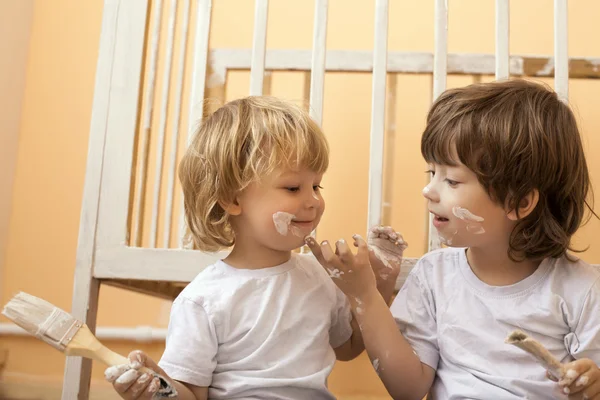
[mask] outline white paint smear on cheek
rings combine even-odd
[[[453,207],[453,213],[456,217],[466,221],[481,222],[485,221],[483,220],[485,219],[481,217],[473,214],[468,209],[460,207]]]
[[[453,207],[453,214],[458,218],[467,222],[467,232],[474,234],[482,234],[486,232],[482,225],[484,218],[481,217],[474,214],[467,209],[462,207]]]
[[[294,215],[289,213],[283,212],[277,212],[273,214],[273,221],[276,229],[278,233],[286,237],[290,228],[290,223],[295,217]]]

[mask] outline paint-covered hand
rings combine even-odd
[[[579,399],[600,400],[600,370],[594,360],[587,359],[580,359],[564,365],[564,376],[559,380],[558,384],[562,392],[569,395],[569,399]]]
[[[401,234],[389,226],[375,226],[369,230],[368,234],[367,243],[369,250],[369,257],[371,265],[377,281],[377,287],[386,302],[389,304],[394,291],[397,278],[400,272],[403,254],[408,245],[404,240]]]
[[[354,244],[358,249],[356,254],[353,253],[345,240],[341,239],[335,243],[335,253],[332,249],[328,241],[324,241],[319,245],[314,238],[308,237],[304,240],[313,253],[319,262],[325,269],[339,288],[348,296],[350,300],[360,304],[360,298],[370,290],[376,288],[376,280],[369,261],[369,253],[367,244],[360,235],[353,235]]]
[[[137,350],[132,352],[128,356],[130,363],[111,367],[105,370],[105,379],[113,384],[115,391],[124,399],[145,399],[149,400],[155,398],[177,398],[177,392],[173,382],[159,366],[142,351]],[[143,366],[152,371],[148,372],[139,371]]]

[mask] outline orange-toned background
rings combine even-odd
[[[3,304],[20,289],[37,295],[65,309],[70,310],[74,265],[103,2],[99,0],[39,0],[35,2],[0,0],[0,172],[0,299]],[[371,75],[367,74],[328,74],[326,78],[324,127],[332,147],[331,167],[324,183],[328,207],[318,234],[332,239],[365,230],[366,222]],[[418,256],[425,252],[425,211],[420,191],[426,181],[418,143],[430,98],[431,80],[429,76],[403,75],[398,77],[396,120],[398,129],[393,166],[394,181],[392,221],[411,245],[407,255]],[[64,357],[46,345],[27,337],[0,337],[0,350],[7,349],[9,353],[3,380],[27,387],[46,387],[45,398],[54,398],[62,380]],[[449,52],[494,52],[494,1],[463,0],[450,2]],[[167,302],[105,286],[101,289],[98,326],[167,326],[169,306]],[[433,1],[390,0],[389,51],[433,51]],[[371,50],[373,45],[374,1],[330,0],[328,49]],[[511,52],[521,54],[552,54],[552,0],[511,2]],[[312,39],[313,1],[271,0],[267,48],[311,48]],[[251,47],[253,25],[253,2],[245,0],[215,0],[213,10],[212,48]],[[600,148],[598,108],[600,81],[572,80],[571,101],[580,122],[594,183],[600,182],[600,162],[592,154]],[[573,56],[600,56],[593,33],[600,10],[600,3],[590,0],[569,2],[569,53]],[[386,395],[365,359],[337,365],[329,383],[337,395]],[[600,235],[600,223],[594,220],[578,234],[577,244],[592,247],[583,255],[589,262],[600,263],[600,246],[590,238]],[[301,76],[282,72],[273,76],[273,94],[297,98]],[[236,72],[228,74],[227,99],[243,96],[248,92],[248,73]],[[114,340],[109,345],[124,354],[135,347],[145,349],[158,359],[162,350],[162,344],[148,345]],[[92,393],[97,396],[105,394],[101,368],[95,368]],[[473,77],[450,77],[449,86],[464,85],[473,81]]]

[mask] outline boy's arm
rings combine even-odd
[[[435,370],[422,362],[399,330],[386,302],[375,289],[363,296],[361,304],[351,301],[353,309],[359,308],[364,311],[357,315],[358,323],[363,326],[362,339],[368,354],[380,378],[393,399],[411,399],[420,400],[427,394],[433,382],[435,375]]]
[[[364,345],[361,332],[358,324],[355,318],[352,318],[351,324],[353,332],[351,336],[345,343],[338,347],[334,349],[336,355],[336,359],[342,361],[349,361],[355,358],[363,352],[365,348]]]
[[[308,238],[307,243],[318,260],[327,269],[336,268],[343,273],[333,280],[348,297],[357,323],[361,328],[361,336],[370,359],[378,368],[380,378],[394,399],[411,399],[420,400],[426,395],[432,385],[435,374],[434,369],[422,363],[399,330],[386,302],[377,290],[376,280],[369,261],[367,245],[359,235],[354,237],[359,251],[354,256],[346,243],[340,240],[336,244],[337,250],[335,254],[326,241],[320,247],[313,238]]]

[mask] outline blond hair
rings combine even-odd
[[[198,249],[205,251],[214,251],[234,245],[235,239],[228,215],[221,205],[232,203],[236,195],[251,183],[271,174],[279,167],[306,167],[320,174],[328,170],[329,148],[325,137],[320,128],[303,109],[291,103],[270,96],[252,96],[227,103],[205,119],[195,134],[179,166],[179,177],[182,185],[186,220],[191,238]]]
[[[427,162],[456,166],[459,161],[474,172],[492,200],[518,211],[518,206],[529,193],[535,190],[539,192],[539,202],[530,214],[518,221],[509,238],[509,258],[516,260],[564,256],[568,250],[576,251],[571,246],[571,238],[583,222],[586,209],[596,215],[591,207],[593,196],[587,164],[576,120],[570,108],[560,100],[555,92],[543,85],[519,79],[471,85],[463,88],[448,90],[439,97],[430,110],[421,144],[421,152]],[[452,159],[456,153],[458,160]]]

